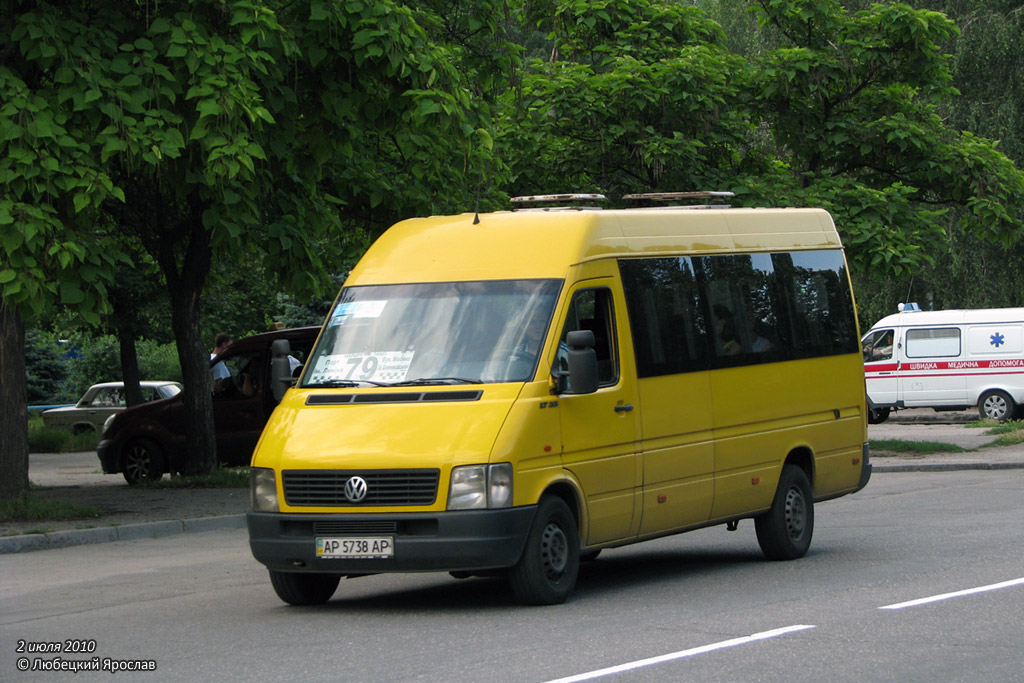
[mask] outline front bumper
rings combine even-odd
[[[104,439],[99,442],[97,446],[97,454],[101,464],[102,471],[107,474],[115,474],[121,471],[118,445],[114,440]]]
[[[525,506],[498,510],[454,511],[439,513],[378,514],[318,514],[249,512],[246,516],[251,550],[255,558],[272,570],[348,574],[365,574],[395,572],[471,571],[510,567],[520,559],[537,506]],[[356,537],[360,536],[392,536],[394,540],[394,556],[389,558],[361,559],[325,559],[316,557],[316,537]]]

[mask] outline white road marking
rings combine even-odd
[[[1016,579],[974,588],[932,596],[904,602],[883,606],[878,609],[894,610],[907,608],[941,601],[969,595],[987,592],[1024,584],[1024,578]]]
[[[816,628],[812,625],[794,625],[716,643],[623,664],[591,672],[554,680],[547,683],[573,683],[581,681],[585,681],[665,662],[684,658],[777,637],[791,633]]]

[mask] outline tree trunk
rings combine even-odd
[[[185,430],[188,447],[184,470],[185,474],[209,474],[217,468],[216,445],[212,397],[213,385],[208,352],[203,344],[200,331],[199,291],[182,291],[184,287],[179,287],[177,292],[171,292],[172,321],[184,385],[183,397],[185,409]]]
[[[28,476],[29,460],[24,325],[19,315],[11,309],[0,298],[0,500],[8,501],[27,496],[29,483]]]
[[[216,444],[212,397],[213,385],[208,352],[202,341],[200,319],[200,296],[211,266],[211,233],[203,224],[202,214],[208,206],[195,190],[188,200],[188,211],[175,226],[160,226],[156,255],[169,293],[172,323],[184,385],[182,395],[185,411],[186,453],[182,471],[187,474],[210,474],[217,468]],[[164,220],[163,214],[158,214],[158,220]]]
[[[121,368],[127,407],[141,404],[144,400],[139,383],[141,379],[134,333],[130,325],[120,324],[117,328],[117,334],[119,343]]]

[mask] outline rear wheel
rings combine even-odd
[[[281,600],[292,605],[315,605],[325,603],[334,593],[340,581],[340,575],[331,574],[282,572],[269,570],[270,579],[276,593]]]
[[[891,412],[891,408],[887,407],[877,407],[875,408],[869,408],[868,419],[869,424],[879,424],[887,420]]]
[[[538,605],[558,604],[565,601],[574,588],[579,569],[579,538],[575,518],[566,503],[558,497],[546,496],[540,502],[522,555],[519,561],[509,572],[510,583],[517,597],[524,603]]]
[[[807,476],[801,468],[793,465],[784,465],[779,483],[772,505],[769,511],[755,518],[755,530],[760,547],[767,558],[774,560],[788,560],[800,558],[808,551],[812,538],[814,517],[811,487]]]
[[[138,439],[128,443],[125,448],[121,470],[127,483],[133,485],[143,480],[159,480],[164,474],[164,458],[161,448],[154,442],[148,439]]]
[[[978,408],[981,417],[1003,422],[1009,419],[1014,415],[1016,408],[1011,397],[1005,392],[998,390],[993,390],[982,395],[979,401]]]

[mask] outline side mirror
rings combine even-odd
[[[288,357],[290,353],[290,342],[286,339],[276,339],[271,344],[271,383],[272,391],[275,402],[280,402],[288,388],[293,385]]]
[[[598,369],[595,350],[595,337],[592,330],[578,330],[569,332],[566,339],[566,343],[568,347],[567,358],[568,372],[560,377],[559,388],[559,393],[570,394],[588,394],[596,392],[598,387]]]

